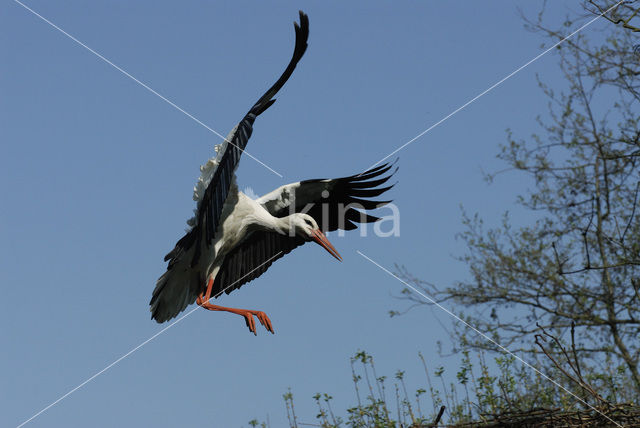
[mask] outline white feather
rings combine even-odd
[[[194,187],[193,196],[193,200],[197,202],[197,208],[193,210],[196,215],[200,204],[217,168],[226,149],[229,141],[231,141],[239,125],[236,125],[231,131],[222,143],[214,146],[215,156],[207,160],[205,164],[200,167],[201,174]],[[194,216],[187,220],[187,224],[191,229],[196,225],[197,221],[195,214]]]

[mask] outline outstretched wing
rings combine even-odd
[[[393,165],[385,164],[360,174],[336,179],[324,179],[308,180],[283,186],[256,200],[274,216],[283,217],[295,212],[305,212],[314,218],[323,231],[332,231],[338,229],[352,230],[358,226],[354,223],[376,222],[379,218],[362,211],[378,208],[391,201],[374,201],[362,198],[376,197],[388,190],[393,186],[377,187],[388,181],[398,168],[386,176],[380,177],[391,169]],[[222,292],[229,293],[263,274],[277,260],[306,242],[302,238],[266,231],[259,231],[252,234],[227,255],[214,281],[214,290],[211,296],[218,297]]]
[[[293,55],[287,67],[280,77],[252,107],[240,122],[232,130],[218,149],[218,153],[213,163],[210,176],[206,177],[206,189],[199,199],[192,227],[176,244],[173,250],[166,255],[164,260],[169,262],[166,272],[158,280],[150,302],[152,317],[160,322],[173,318],[195,300],[204,285],[203,273],[194,268],[200,259],[203,247],[211,245],[218,227],[223,207],[233,181],[235,171],[239,163],[240,157],[252,133],[254,120],[275,102],[273,98],[290,77],[306,50],[309,31],[309,24],[307,15],[300,11],[300,23],[294,23],[296,39]]]
[[[195,251],[191,266],[195,266],[201,254],[202,239],[205,239],[205,245],[209,245],[215,235],[224,203],[227,197],[230,185],[242,153],[252,133],[252,127],[256,117],[262,113],[275,102],[274,96],[282,88],[293,72],[297,64],[307,49],[308,29],[308,16],[300,11],[300,25],[294,23],[296,42],[293,55],[286,69],[275,83],[254,105],[226,139],[220,151],[221,155],[218,165],[199,205],[196,216],[196,227],[204,228],[196,236]]]
[[[378,187],[388,181],[397,171],[397,166],[390,174],[383,176],[395,165],[387,163],[356,175],[334,179],[313,179],[285,185],[263,196],[256,201],[275,217],[282,217],[295,213],[306,213],[314,218],[324,232],[333,231],[339,229],[352,230],[358,227],[355,223],[369,223],[380,219],[365,212],[383,206],[391,201],[375,201],[367,198],[377,197],[388,190],[393,186]]]

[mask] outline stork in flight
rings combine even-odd
[[[168,262],[167,270],[158,280],[150,302],[151,317],[160,323],[175,317],[194,301],[203,308],[214,311],[224,311],[242,315],[250,331],[256,334],[254,315],[269,332],[274,332],[270,318],[262,311],[231,308],[214,305],[209,302],[211,297],[216,298],[224,292],[229,293],[263,274],[273,262],[306,242],[315,241],[339,260],[343,260],[323,232],[340,229],[349,230],[357,228],[356,223],[370,223],[380,219],[364,212],[382,206],[390,201],[373,201],[365,198],[378,196],[393,186],[378,187],[387,181],[396,171],[384,176],[394,165],[385,164],[356,175],[335,179],[312,179],[285,185],[255,200],[238,191],[235,174],[241,155],[251,135],[254,120],[275,102],[274,96],[289,78],[307,48],[308,30],[308,17],[300,10],[300,23],[294,23],[296,41],[293,55],[285,71],[270,89],[260,98],[220,145],[216,146],[216,155],[201,167],[201,175],[194,189],[194,198],[197,202],[195,216],[188,221],[190,228],[165,257]]]

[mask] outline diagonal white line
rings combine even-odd
[[[79,40],[56,25],[18,0],[13,0],[18,4],[72,40],[89,51],[108,64],[158,97],[199,124],[225,141],[241,150],[245,154],[281,178],[284,177],[276,171],[246,151],[241,149],[230,141],[225,137],[174,103],[114,63]]]
[[[96,378],[109,369],[136,351],[179,322],[190,315],[200,307],[196,306],[195,308],[184,315],[149,338],[113,362],[84,381],[38,412],[16,427],[19,428],[25,425],[38,416],[57,404],[65,398]]]
[[[178,323],[192,314],[192,313],[201,308],[200,306],[197,306],[185,314],[129,351],[75,387],[45,407],[17,426],[16,428],[20,428],[28,423],[64,399],[114,366],[163,333]],[[236,284],[249,275],[266,264],[278,257],[283,252],[281,251],[276,254],[222,290],[217,294],[214,298],[220,295],[229,288]]]
[[[543,377],[575,398],[613,423],[617,426],[622,428],[623,426],[613,420],[606,415],[548,376],[514,353],[491,338],[487,335],[468,323],[458,316],[427,295],[423,293],[375,261],[358,250],[356,250],[357,253],[370,262],[424,298],[477,333],[490,342],[498,347],[503,351],[519,360],[524,365],[530,368]]]
[[[587,27],[623,2],[625,0],[622,0],[598,16],[594,18],[564,38],[506,76],[447,115],[434,124],[381,159],[364,170],[366,171],[376,166],[406,147],[465,108],[519,72],[552,50],[559,45]]]

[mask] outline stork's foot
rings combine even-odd
[[[257,317],[261,324],[270,332],[274,335],[274,331],[270,320],[266,313],[261,311],[249,310],[239,310],[245,312],[240,314],[245,317],[246,326],[257,336],[255,322],[253,316]]]
[[[256,316],[262,325],[270,332],[274,334],[272,324],[269,318],[265,313],[261,311],[242,309],[231,308],[214,305],[209,302],[212,290],[213,278],[209,278],[206,288],[206,291],[198,296],[196,303],[200,306],[206,309],[216,311],[224,311],[242,315],[245,319],[246,324],[250,331],[257,335],[255,321],[253,317]]]
[[[269,318],[265,313],[261,311],[242,309],[224,307],[211,304],[206,301],[200,295],[196,302],[197,304],[205,309],[216,311],[225,311],[241,315],[245,318],[245,322],[250,331],[256,335],[257,335],[255,319],[253,317],[257,317],[261,324],[270,332],[274,334],[272,324]]]

